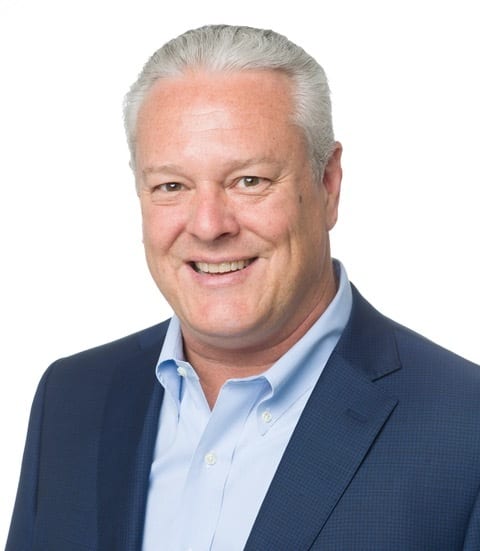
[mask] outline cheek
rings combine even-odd
[[[142,227],[143,241],[147,251],[166,252],[172,245],[181,232],[181,225],[175,215],[167,209],[153,208],[142,208]]]
[[[143,213],[142,222],[142,228],[143,242],[147,252],[154,247],[158,239],[158,235],[162,235],[161,228],[158,227],[158,224],[155,219],[152,219],[144,214]]]
[[[292,217],[290,223],[290,237],[292,242],[292,246],[297,250],[299,255],[315,260],[317,256],[323,248],[323,244],[326,239],[327,233],[325,226],[326,222],[325,217],[325,211],[323,203],[315,197],[308,196],[304,194],[302,202],[297,202],[295,213],[292,213]]]
[[[301,219],[302,206],[293,201],[291,195],[279,193],[277,197],[271,197],[264,201],[252,206],[237,210],[239,223],[244,230],[248,230],[257,235],[271,242],[276,243],[284,240],[288,240],[291,235],[295,233]]]

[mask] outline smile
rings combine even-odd
[[[253,257],[252,259],[231,261],[229,262],[214,263],[198,262],[192,262],[191,264],[194,270],[199,273],[214,274],[222,274],[229,273],[241,270],[245,268],[251,264],[254,260]]]

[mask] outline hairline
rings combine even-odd
[[[335,146],[331,115],[330,93],[325,72],[312,56],[285,37],[273,31],[240,26],[212,25],[188,31],[166,43],[150,57],[139,76],[126,95],[124,105],[124,118],[131,158],[130,163],[133,169],[135,164],[138,114],[151,89],[163,79],[186,77],[189,72],[221,73],[255,71],[271,71],[284,74],[291,86],[292,115],[291,120],[304,137],[311,166],[316,178],[320,179],[324,167]]]

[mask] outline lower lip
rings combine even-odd
[[[197,272],[189,265],[190,272],[195,281],[204,286],[213,287],[221,287],[239,284],[243,282],[254,268],[257,262],[256,258],[245,268],[231,272],[211,274],[203,272]]]

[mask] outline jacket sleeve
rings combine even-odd
[[[33,547],[33,541],[36,513],[36,500],[42,423],[44,396],[48,378],[51,368],[43,375],[36,392],[31,410],[28,430],[24,452],[19,484],[5,551],[30,551]]]

